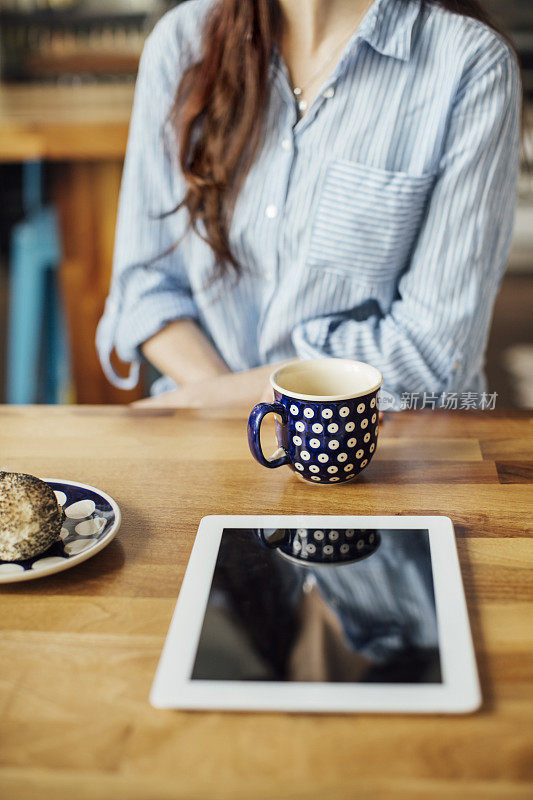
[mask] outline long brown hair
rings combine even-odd
[[[186,195],[176,208],[187,207],[190,224],[214,251],[216,276],[233,271],[238,277],[242,268],[232,252],[229,241],[229,229],[236,198],[259,147],[269,93],[268,71],[273,45],[280,43],[282,28],[282,14],[279,0],[217,0],[206,16],[200,58],[186,69],[179,84],[170,118],[178,141],[180,166],[187,183]],[[514,49],[510,41],[489,16],[478,0],[396,0],[396,2],[419,2],[422,10],[428,2],[481,21],[497,32]]]

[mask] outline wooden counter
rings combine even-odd
[[[110,385],[101,370],[94,343],[97,323],[102,313],[110,279],[119,190],[134,88],[131,83],[69,86],[0,85],[0,162],[36,160],[52,162],[47,169],[52,198],[59,212],[63,254],[60,276],[68,323],[75,394],[78,403],[106,403],[127,402],[140,396],[142,391],[123,392]]]
[[[71,570],[33,582],[0,587],[0,795],[7,800],[291,800],[348,800],[380,797],[389,800],[501,800],[533,797],[532,719],[533,707],[533,545],[532,541],[533,415],[523,412],[405,412],[387,415],[374,461],[356,482],[327,489],[304,485],[286,469],[268,471],[255,464],[246,447],[246,411],[217,412],[88,407],[6,408],[0,409],[0,467],[95,484],[116,498],[124,514],[118,537],[100,554]],[[454,521],[484,699],[483,710],[471,716],[350,716],[157,711],[149,706],[148,694],[199,521],[206,513],[446,514]]]

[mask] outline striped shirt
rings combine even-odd
[[[521,81],[516,56],[502,38],[483,23],[416,0],[374,0],[305,115],[300,118],[281,51],[274,46],[269,70],[270,92],[261,147],[240,191],[230,229],[230,245],[245,270],[238,281],[226,277],[213,283],[214,255],[199,235],[189,230],[177,248],[165,254],[186,230],[186,209],[161,217],[184,197],[186,186],[166,118],[182,72],[200,53],[202,19],[214,0],[188,0],[166,14],[148,37],[140,64],[121,189],[111,288],[97,333],[97,346],[105,373],[114,384],[127,389],[138,383],[141,344],[174,319],[195,319],[233,372],[292,358],[345,357],[372,363],[384,375],[383,387],[397,400],[403,392],[485,391],[484,356],[493,307],[510,248],[516,202],[519,159]],[[132,367],[128,378],[119,378],[109,362],[112,349]]]

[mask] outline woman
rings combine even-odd
[[[256,402],[274,365],[289,358],[350,357],[374,364],[384,375],[384,387],[399,402],[403,393],[485,391],[484,355],[493,306],[510,248],[519,164],[521,85],[518,63],[511,45],[489,25],[477,0],[188,0],[164,16],[147,40],[140,64],[121,191],[112,286],[97,336],[98,351],[109,380],[124,388],[136,385],[142,354],[165,376],[152,391],[174,390],[153,401],[175,406]],[[120,378],[109,364],[113,346],[122,360],[133,363],[128,379]]]

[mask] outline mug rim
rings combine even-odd
[[[316,359],[294,359],[283,364],[271,373],[270,378],[270,382],[273,389],[278,391],[283,395],[296,399],[314,402],[334,402],[353,399],[366,396],[374,392],[379,389],[383,382],[383,377],[380,371],[372,365],[355,359],[335,358],[325,358]],[[381,379],[372,387],[358,393],[348,393],[340,395],[309,395],[295,392],[282,388],[276,381],[277,376],[280,371],[292,365],[308,362],[319,362],[332,361],[343,363],[362,365],[366,367],[370,367],[376,371]]]

